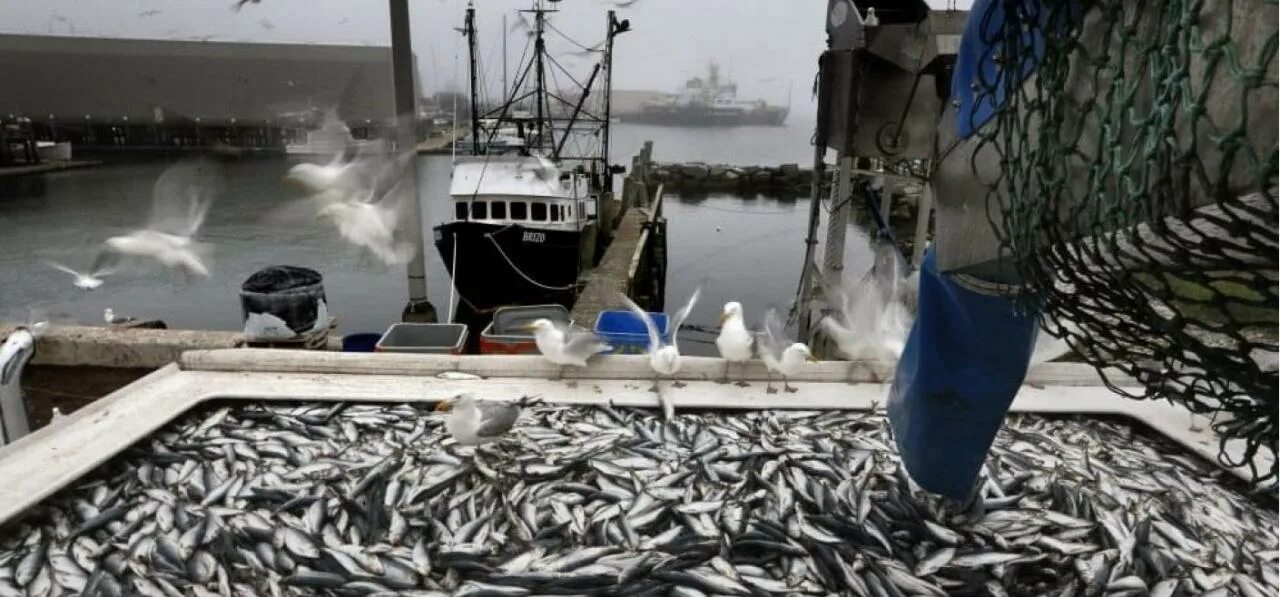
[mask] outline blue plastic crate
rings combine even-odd
[[[607,310],[599,313],[593,330],[613,346],[613,354],[643,354],[648,352],[649,338],[643,321],[635,314],[628,310]],[[648,313],[658,328],[664,342],[669,342],[667,314],[661,313]]]

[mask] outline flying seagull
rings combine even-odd
[[[99,288],[104,282],[102,278],[113,273],[114,270],[107,268],[98,269],[87,272],[79,272],[59,263],[47,261],[46,264],[55,269],[71,275],[75,277],[74,284],[77,288],[89,291]]]
[[[619,295],[621,301],[634,313],[639,317],[645,326],[649,341],[649,359],[651,367],[655,373],[653,391],[657,392],[663,409],[664,418],[669,421],[674,415],[674,406],[658,389],[658,375],[673,376],[679,371],[681,364],[678,342],[679,329],[692,310],[700,295],[700,287],[692,293],[687,302],[672,318],[670,327],[671,343],[665,345],[652,317],[624,295]],[[685,385],[677,381],[672,385],[677,388]]]
[[[205,248],[193,239],[203,225],[214,197],[220,190],[222,179],[218,165],[210,160],[181,161],[167,169],[157,180],[153,189],[152,206],[148,221],[143,227],[132,232],[111,237],[104,241],[103,250],[93,264],[90,272],[104,272],[122,256],[128,256],[152,259],[168,267],[185,273],[208,277],[210,273],[205,262]]]

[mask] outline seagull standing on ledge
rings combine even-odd
[[[805,363],[816,361],[807,345],[797,342],[793,342],[786,336],[783,324],[775,311],[771,309],[766,313],[759,348],[760,355],[769,373],[769,381],[765,392],[772,394],[777,392],[771,385],[773,373],[779,373],[783,378],[784,392],[793,393],[797,390],[789,386],[787,378],[798,373]]]
[[[612,350],[612,347],[593,332],[575,329],[567,325],[558,325],[547,318],[540,318],[526,325],[525,329],[533,333],[539,352],[550,362],[560,366],[560,377],[563,377],[565,366],[581,367],[588,367],[587,361],[594,355]]]
[[[753,357],[753,348],[754,338],[745,325],[742,305],[738,302],[733,301],[725,304],[720,318],[721,330],[715,341],[719,353],[725,360],[724,382],[728,382],[731,363],[737,363],[741,366]],[[748,385],[741,380],[737,383],[740,387]]]

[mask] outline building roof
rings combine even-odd
[[[342,45],[157,40],[0,34],[0,115],[15,114],[42,121],[52,114],[60,121],[89,117],[95,121],[120,121],[127,116],[131,122],[155,123],[158,116],[167,121],[201,118],[203,122],[224,122],[234,118],[240,123],[274,121],[297,116],[311,107],[323,109],[339,106],[340,116],[347,121],[389,119],[394,113],[390,47]]]

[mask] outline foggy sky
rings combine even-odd
[[[738,84],[740,99],[762,98],[780,104],[790,99],[794,112],[812,112],[811,90],[818,57],[825,44],[824,19],[827,0],[640,0],[625,8],[616,8],[620,18],[630,18],[633,31],[618,37],[615,48],[614,88],[674,91],[689,77],[703,74],[710,59],[720,63],[724,72]],[[234,12],[232,0],[4,0],[0,2],[0,32],[161,39],[212,39],[242,41],[390,45],[387,0],[264,0]],[[453,29],[463,24],[464,0],[410,0],[413,42],[424,92],[467,87],[465,39]],[[509,27],[516,22],[516,10],[528,8],[532,0],[477,0],[477,17],[481,54],[487,82],[495,90],[501,78],[502,17],[506,13]],[[603,0],[562,0],[551,24],[588,47],[603,39],[606,11],[614,5]],[[518,30],[508,36],[509,67],[513,72],[527,37]],[[558,56],[574,48],[553,32],[547,36],[550,51]],[[564,56],[562,64],[585,77],[591,60]]]

